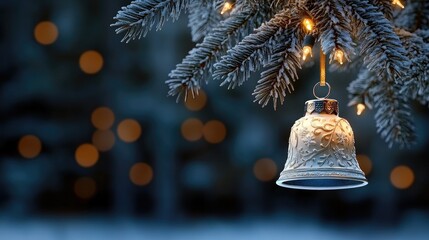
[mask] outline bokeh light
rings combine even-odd
[[[203,135],[206,141],[214,144],[222,142],[225,139],[226,135],[226,129],[225,125],[221,122],[217,120],[211,120],[204,125],[203,131]]]
[[[39,43],[43,45],[49,45],[53,43],[57,40],[58,36],[58,31],[57,27],[53,22],[47,21],[42,21],[35,26],[34,30],[34,34],[35,40]]]
[[[18,146],[18,150],[21,156],[25,158],[34,158],[38,156],[40,154],[42,146],[41,142],[39,138],[33,135],[24,135],[19,141]]]
[[[115,142],[115,137],[114,133],[110,130],[98,130],[94,132],[92,136],[92,142],[95,147],[100,151],[102,152],[109,151],[114,146]]]
[[[90,50],[85,52],[80,56],[79,63],[80,67],[82,71],[88,74],[95,74],[99,72],[102,69],[104,62],[102,55],[98,52],[93,50]]]
[[[206,104],[207,100],[207,97],[204,91],[200,90],[198,95],[197,96],[196,94],[194,99],[190,94],[187,99],[185,103],[186,108],[191,111],[198,111],[202,109],[203,109]]]
[[[390,177],[391,182],[393,186],[399,189],[406,189],[410,187],[413,183],[415,178],[412,169],[407,166],[403,165],[395,167],[391,172]]]
[[[191,118],[183,122],[181,126],[181,131],[182,135],[186,140],[191,141],[196,141],[202,138],[203,134],[203,129],[204,125],[203,124],[199,119]]]
[[[372,168],[372,162],[369,157],[363,154],[360,154],[356,156],[357,160],[362,171],[367,175],[371,172]]]
[[[75,181],[74,187],[74,191],[77,197],[81,198],[82,199],[89,199],[93,197],[95,195],[96,191],[96,183],[92,178],[86,177],[81,177]]]
[[[114,123],[115,117],[113,112],[110,108],[106,107],[99,107],[93,111],[91,117],[91,121],[95,128],[102,130],[106,130],[110,128],[111,128]]]
[[[118,136],[122,141],[130,143],[136,141],[140,138],[142,130],[140,125],[136,120],[132,119],[126,119],[122,121],[118,124],[117,131]]]
[[[267,158],[263,158],[255,162],[253,169],[254,174],[257,179],[265,182],[273,180],[277,175],[277,166],[275,162],[271,159]]]
[[[99,158],[99,153],[97,149],[94,145],[85,143],[81,145],[76,149],[75,154],[75,158],[78,164],[81,166],[86,168],[94,166],[97,162]]]
[[[152,167],[145,163],[135,163],[131,168],[129,174],[130,179],[133,184],[140,186],[144,186],[148,184],[152,181],[153,177],[153,172]]]

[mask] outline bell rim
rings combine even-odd
[[[281,187],[293,189],[306,190],[337,190],[352,189],[362,187],[368,185],[368,181],[364,178],[357,178],[335,177],[318,177],[317,180],[323,180],[327,179],[332,180],[347,180],[356,182],[357,183],[352,185],[336,186],[322,186],[324,187],[316,186],[309,186],[297,185],[287,184],[287,182],[295,181],[300,180],[316,180],[316,178],[298,178],[278,179],[276,182],[277,185]]]
[[[363,172],[356,169],[332,168],[324,168],[310,169],[307,168],[303,169],[289,169],[282,171],[279,178],[276,182],[277,185],[283,187],[295,189],[312,190],[331,190],[348,189],[362,187],[367,185],[368,181],[365,176]],[[288,184],[288,182],[297,181],[301,181],[304,180],[344,180],[356,182],[354,184],[329,186],[321,186],[299,185]]]

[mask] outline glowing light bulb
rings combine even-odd
[[[345,62],[343,60],[344,56],[344,52],[341,50],[337,49],[336,51],[335,49],[334,58],[334,59],[340,63],[341,65]]]
[[[232,11],[233,5],[232,3],[227,1],[228,2],[225,2],[221,11],[221,13],[222,15],[230,11],[231,9]]]
[[[312,57],[312,47],[308,46],[304,46],[303,48],[303,52],[302,59],[305,61],[306,60],[308,56]]]
[[[358,116],[361,115],[366,108],[366,106],[364,104],[360,103],[358,104],[357,105],[357,114]]]
[[[312,20],[308,18],[304,18],[302,22],[303,25],[307,31],[312,31],[314,27],[314,22]]]
[[[393,0],[392,3],[393,5],[397,5],[402,8],[404,8],[404,6],[400,0]]]

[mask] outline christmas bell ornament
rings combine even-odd
[[[310,100],[305,103],[305,116],[296,121],[292,128],[289,140],[288,155],[285,165],[285,167],[276,183],[280,186],[289,188],[313,190],[325,190],[344,189],[360,187],[367,185],[367,181],[357,162],[355,151],[353,131],[348,121],[338,116],[339,111],[337,99],[328,99],[330,87],[326,82],[329,90],[328,94],[323,98],[318,98],[315,93],[315,87],[320,84],[318,82],[313,89],[313,93],[317,99]]]

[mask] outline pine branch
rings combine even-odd
[[[370,71],[374,72],[379,77],[385,76],[390,79],[394,79],[395,81],[399,81],[400,73],[406,71],[410,63],[401,42],[398,37],[394,32],[391,24],[377,8],[366,0],[344,0],[349,6],[347,9],[359,24],[359,29],[358,36],[361,43],[361,55],[364,55],[364,62]]]
[[[298,77],[296,69],[301,68],[300,62],[301,48],[302,43],[301,41],[303,37],[300,31],[300,18],[298,16],[289,24],[289,28],[285,29],[283,33],[276,40],[277,44],[275,46],[269,63],[265,65],[267,69],[261,73],[261,77],[252,95],[255,95],[255,101],[262,105],[264,108],[272,98],[274,110],[276,109],[279,101],[281,105],[283,104],[287,89],[289,93],[294,90],[292,82],[297,80]]]
[[[369,89],[371,89],[377,82],[376,76],[375,75],[370,73],[366,68],[362,68],[354,81],[350,82],[349,86],[347,89],[349,93],[349,97],[350,101],[349,100],[348,106],[352,106],[356,105],[360,103],[364,103],[369,109],[372,109],[374,104],[372,97],[369,93]]]
[[[412,64],[411,64],[407,74],[404,75],[404,87],[400,92],[410,97],[411,99],[420,101],[424,105],[429,103],[429,59],[429,45],[424,42],[422,38],[415,34],[406,31],[401,29],[402,30],[397,30],[397,34],[399,35],[402,42],[407,51],[408,56]]]
[[[373,0],[374,5],[378,8],[378,11],[382,12],[386,18],[386,19],[391,20],[392,20],[393,16],[392,0]]]
[[[429,29],[429,1],[421,0],[414,0],[412,1],[408,1],[404,9],[397,14],[394,21],[395,25],[408,31],[413,32],[419,29],[425,30]]]
[[[222,16],[217,8],[219,3],[223,3],[223,0],[217,0],[213,1],[207,0],[203,0],[199,1],[191,1],[189,7],[189,20],[188,25],[191,29],[192,39],[195,42],[197,42],[204,38],[208,33],[222,21]]]
[[[170,18],[174,21],[177,20],[181,12],[187,8],[190,0],[139,0],[131,2],[128,6],[122,8],[114,18],[116,22],[110,25],[116,28],[115,32],[118,34],[126,31],[122,41],[128,42],[137,38],[145,37],[150,30],[156,25],[156,30],[160,30],[166,21]]]
[[[213,64],[221,55],[232,41],[232,38],[239,40],[246,34],[250,33],[253,29],[255,21],[258,19],[258,9],[254,8],[244,8],[239,11],[233,12],[230,17],[222,21],[218,27],[214,28],[212,32],[204,38],[203,42],[196,45],[176,68],[169,75],[170,79],[166,81],[166,82],[169,87],[169,95],[173,96],[177,95],[177,101],[183,95],[186,101],[189,90],[193,95],[200,89],[200,83],[202,79],[208,80],[209,76],[209,72]]]
[[[247,36],[238,44],[233,48],[228,51],[226,55],[222,57],[221,61],[215,64],[216,69],[213,75],[214,79],[224,79],[221,85],[229,84],[228,88],[233,88],[238,85],[239,86],[243,84],[250,76],[252,72],[257,71],[270,54],[269,45],[272,41],[275,35],[283,32],[285,27],[287,27],[290,19],[290,14],[288,10],[284,10],[277,14],[268,22],[255,30],[255,32]]]
[[[388,144],[391,148],[395,142],[401,146],[399,147],[409,147],[415,140],[415,135],[413,123],[411,116],[411,109],[407,101],[407,97],[403,94],[400,93],[401,85],[386,77],[384,79],[380,79],[372,74],[365,69],[363,69],[357,79],[351,83],[348,89],[350,93],[351,103],[357,99],[364,97],[371,107],[372,103],[376,109],[375,118],[377,131]]]
[[[350,17],[346,16],[345,6],[343,0],[327,0],[325,1],[315,1],[310,11],[310,12],[315,19],[317,29],[320,31],[319,41],[320,40],[322,49],[326,54],[330,53],[330,62],[333,61],[335,54],[335,50],[342,50],[344,53],[344,57],[347,61],[351,61],[349,55],[354,54],[354,44],[350,34],[352,30],[351,27]]]

